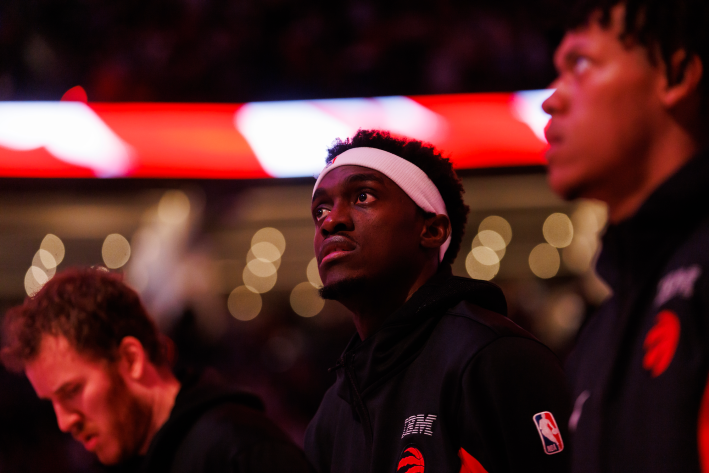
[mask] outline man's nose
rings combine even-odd
[[[351,230],[353,227],[353,222],[351,216],[351,207],[345,202],[335,202],[320,228],[321,232],[325,235],[331,234],[343,231]]]
[[[56,416],[59,429],[63,432],[71,432],[75,427],[81,420],[81,415],[77,411],[67,408],[59,403],[54,403],[54,409]]]
[[[556,81],[550,86],[555,90],[542,104],[542,108],[547,114],[552,115],[560,111],[562,107],[563,98],[562,95],[563,91],[560,91],[558,81]]]

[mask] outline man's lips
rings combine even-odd
[[[351,240],[343,236],[336,235],[326,239],[323,243],[320,249],[320,265],[327,263],[341,257],[354,250],[357,246]]]
[[[556,129],[550,125],[545,131],[545,135],[548,145],[548,147],[545,152],[545,157],[549,165],[552,165],[555,159],[555,156],[558,151],[560,146],[563,145],[563,137],[561,133]]]
[[[562,142],[562,137],[560,133],[550,128],[548,128],[545,132],[545,136],[547,141],[549,145],[557,145]]]
[[[78,439],[83,445],[86,450],[93,452],[95,448],[98,441],[98,434],[89,434],[82,437]]]

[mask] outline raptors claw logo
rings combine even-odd
[[[410,446],[403,451],[398,464],[397,473],[424,473],[424,459],[420,450],[412,446]]]

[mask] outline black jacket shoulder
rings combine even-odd
[[[307,472],[311,470],[303,454],[281,430],[263,414],[263,405],[259,398],[250,394],[230,389],[213,377],[202,375],[199,380],[186,382],[179,393],[169,419],[156,435],[142,464],[142,471],[154,473],[159,472],[182,473],[213,472],[218,473],[225,472],[278,472],[282,471]]]

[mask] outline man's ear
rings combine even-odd
[[[440,248],[450,235],[451,231],[451,226],[449,218],[443,214],[436,214],[425,219],[421,235],[421,246],[425,248]]]
[[[691,97],[698,91],[700,82],[703,75],[703,67],[702,62],[698,55],[694,54],[688,60],[686,51],[682,49],[677,51],[672,55],[671,64],[666,64],[665,67],[670,69],[669,77],[674,77],[675,81],[670,82],[667,78],[669,74],[664,74],[665,78],[661,92],[661,99],[663,104],[669,109],[674,108],[687,99]],[[686,61],[685,71],[680,71],[681,65]]]
[[[141,342],[136,338],[132,336],[125,336],[122,340],[118,348],[118,360],[119,370],[122,374],[135,381],[139,380],[143,375],[148,361],[147,354]]]

